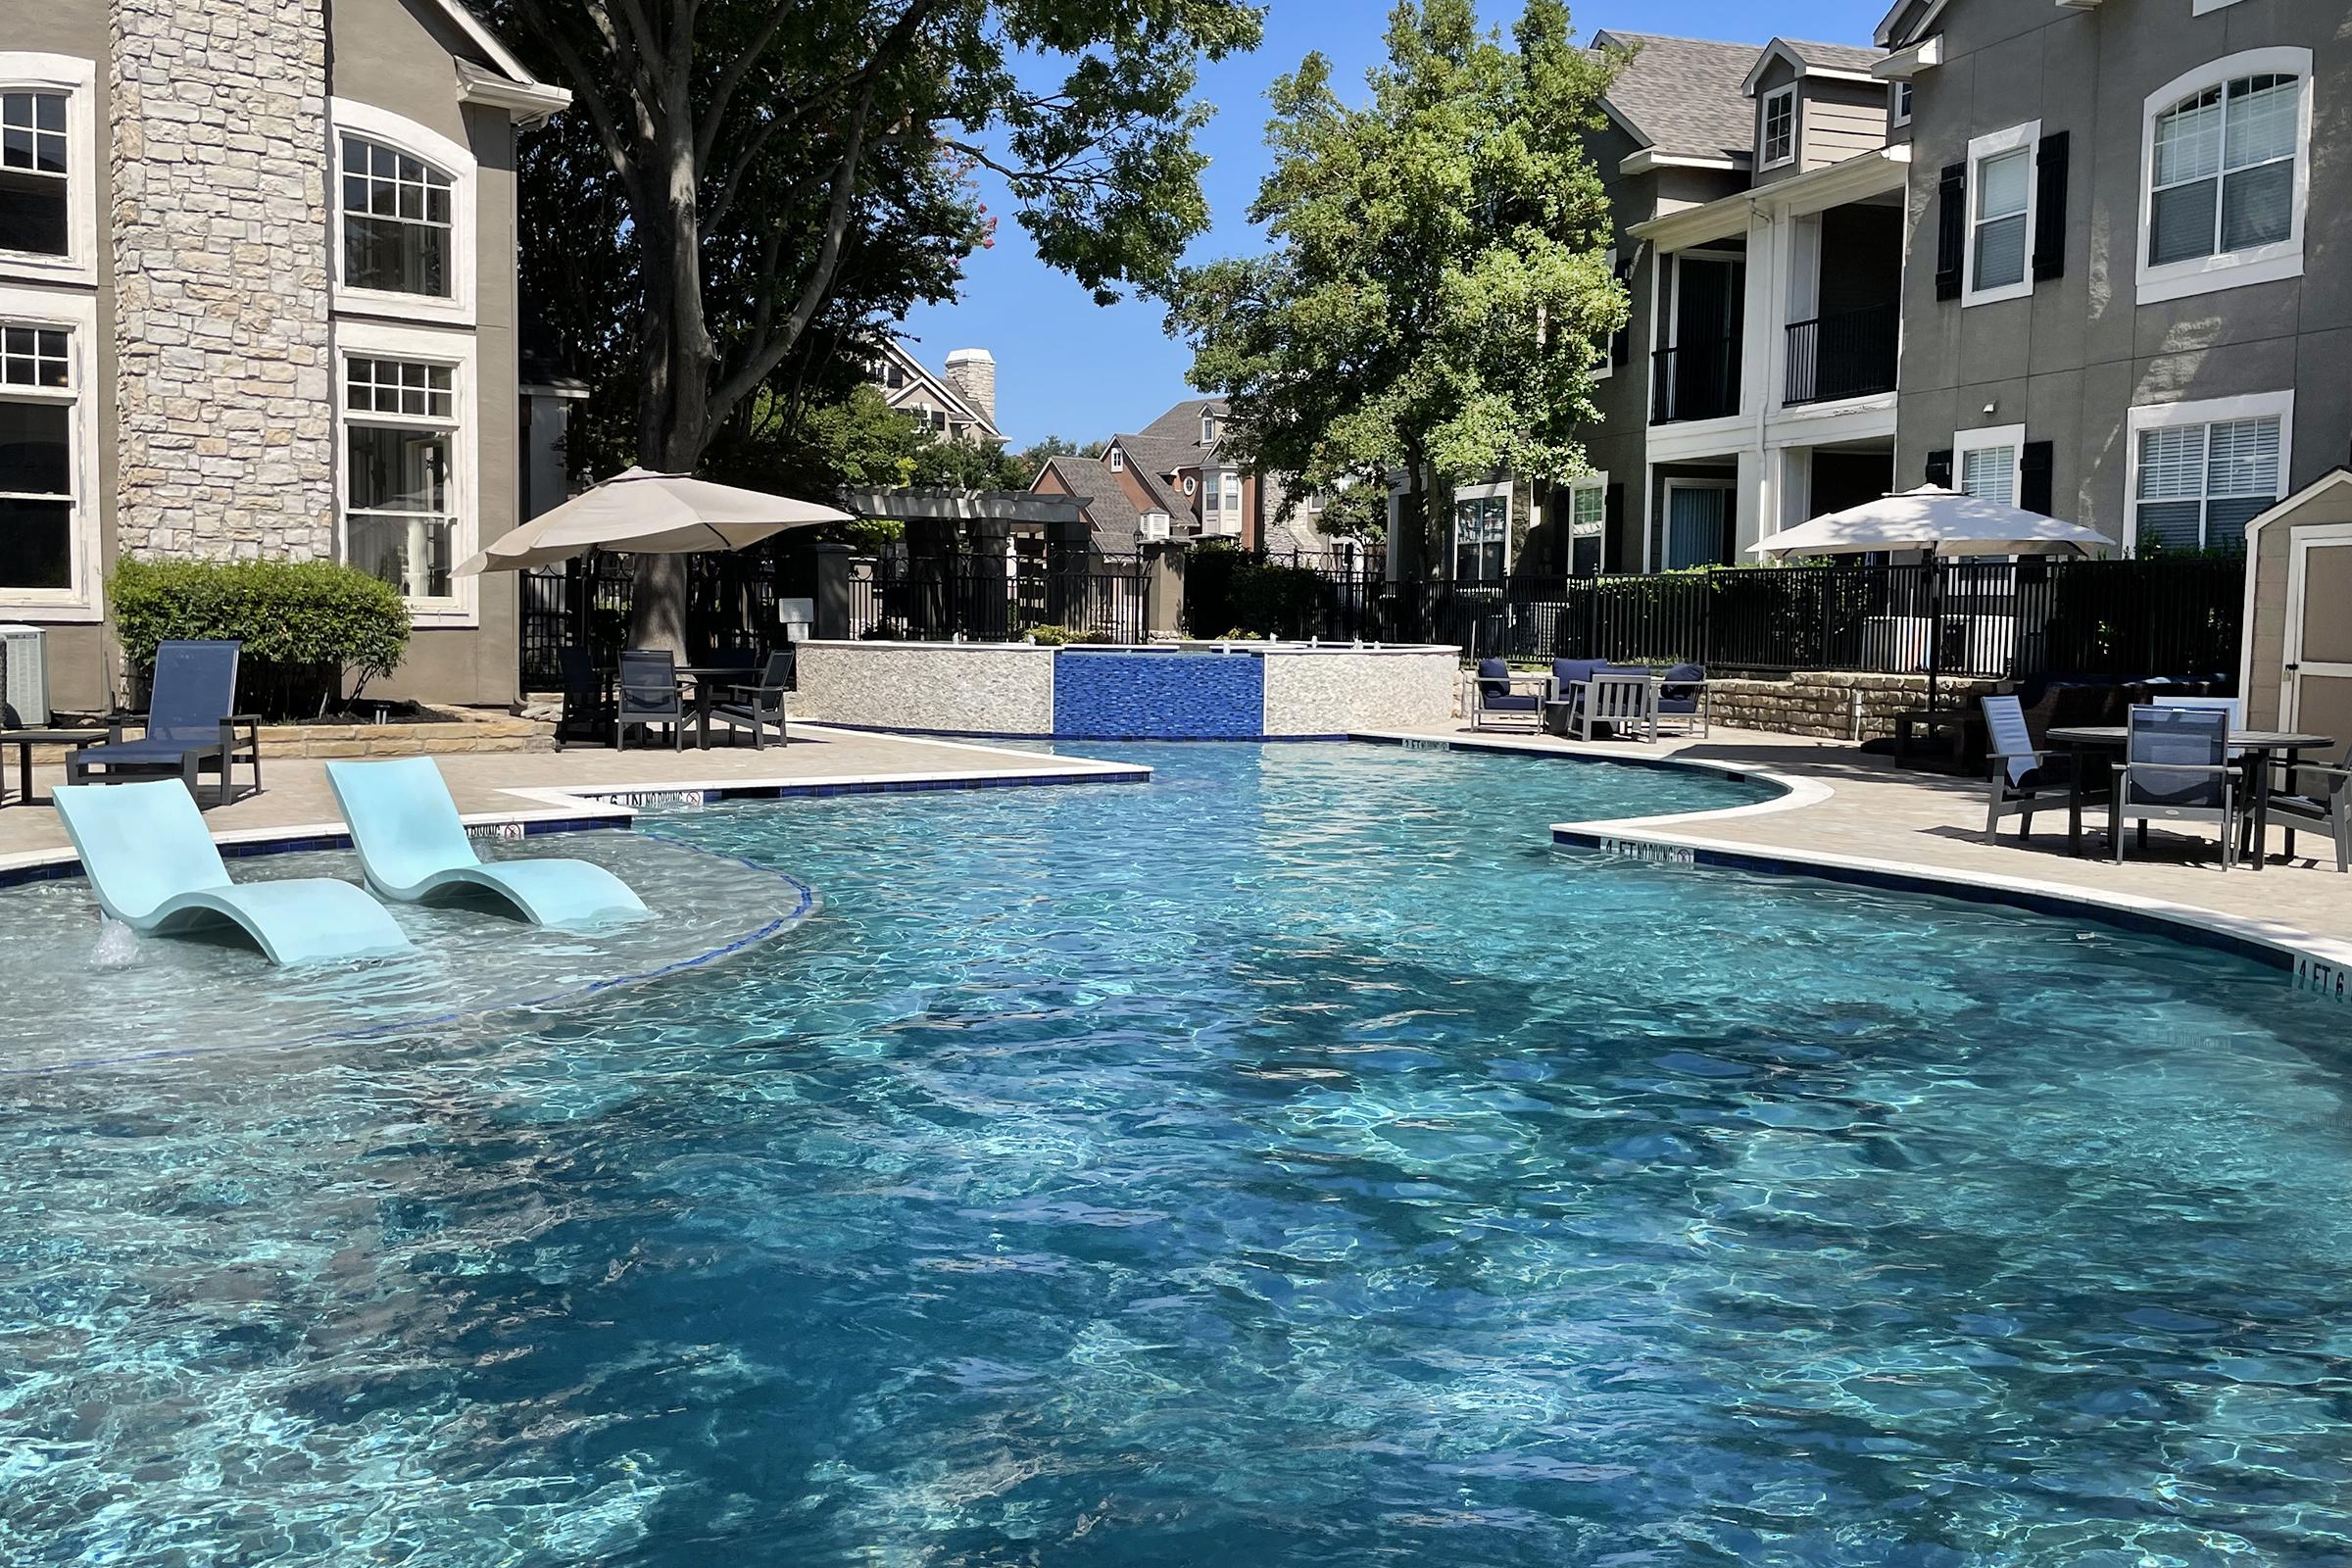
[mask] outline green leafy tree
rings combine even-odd
[[[1004,175],[1037,253],[1107,301],[1124,288],[1164,285],[1183,245],[1206,225],[1193,135],[1208,112],[1192,98],[1197,61],[1255,46],[1260,17],[1249,0],[492,0],[495,18],[577,101],[546,133],[559,143],[525,161],[561,181],[535,201],[536,273],[552,299],[570,295],[574,336],[627,361],[613,371],[635,396],[629,455],[649,467],[690,471],[763,388],[788,400],[843,391],[841,363],[860,360],[895,304],[952,294],[957,265],[990,231],[966,176],[983,165]],[[679,646],[684,636],[684,565],[676,558],[641,557],[633,635],[652,645]]]
[[[1389,17],[1386,64],[1369,73],[1369,102],[1350,106],[1333,89],[1329,62],[1315,53],[1274,86],[1268,139],[1276,160],[1250,214],[1275,242],[1270,255],[1219,261],[1185,274],[1174,293],[1169,327],[1194,343],[1193,384],[1228,398],[1244,452],[1291,493],[1386,495],[1388,474],[1401,470],[1407,487],[1403,537],[1390,541],[1409,575],[1428,570],[1429,491],[1504,466],[1523,476],[1558,479],[1587,469],[1577,426],[1594,420],[1591,378],[1627,308],[1603,255],[1610,238],[1606,201],[1583,136],[1602,123],[1600,103],[1613,64],[1574,45],[1562,0],[1529,0],[1509,38],[1480,27],[1472,0],[1401,0]],[[1339,525],[1369,521],[1344,508]]]

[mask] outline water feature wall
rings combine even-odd
[[[1274,739],[1447,727],[1451,721],[1459,660],[1453,647],[1211,643],[1049,649],[1026,644],[946,644],[833,641],[802,644],[793,716],[864,728],[983,736],[1073,739]]]

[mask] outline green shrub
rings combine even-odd
[[[397,589],[365,571],[324,562],[165,562],[125,559],[116,565],[107,586],[120,641],[131,666],[142,673],[152,668],[159,642],[185,639],[232,639],[241,643],[241,705],[272,713],[324,710],[339,697],[343,679],[352,681],[355,695],[367,682],[399,666],[412,630],[408,610]]]

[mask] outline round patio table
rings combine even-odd
[[[2331,737],[2300,732],[2251,729],[2230,731],[2229,748],[2246,758],[2253,779],[2253,869],[2262,869],[2267,858],[2267,829],[2272,772],[2269,760],[2276,756],[2291,767],[2303,752],[2328,750],[2336,744]],[[2113,800],[2112,754],[2125,750],[2129,740],[2128,725],[2057,726],[2046,733],[2049,744],[2067,749],[2071,760],[2069,791],[2070,854],[2082,855],[2083,785],[2087,763],[2095,757],[2107,774],[2108,798]]]

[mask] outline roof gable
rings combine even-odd
[[[1749,157],[1753,138],[1753,112],[1742,85],[1757,57],[1756,46],[1606,29],[1594,35],[1594,46],[1632,51],[1602,99],[1609,116],[1653,153],[1667,157],[1740,161]]]

